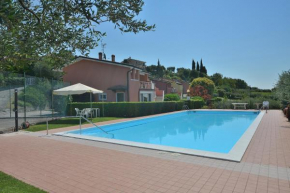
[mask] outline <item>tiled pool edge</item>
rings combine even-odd
[[[75,138],[101,142],[117,144],[122,145],[135,147],[142,148],[158,150],[185,154],[211,158],[240,162],[258,126],[262,119],[265,113],[266,112],[262,111],[260,113],[247,130],[237,142],[230,152],[226,154],[222,153],[211,152],[205,151],[174,147],[158,145],[149,144],[129,141],[120,140],[116,139],[111,139],[99,137],[92,137],[83,135],[73,134],[69,134],[65,132],[54,133],[53,135]],[[149,118],[154,116],[143,118],[139,119],[144,119]],[[194,111],[200,111],[198,110],[191,110]],[[218,110],[211,110],[214,111],[220,111]],[[161,116],[160,114],[155,116]],[[257,111],[252,111],[255,112]],[[131,121],[133,120],[128,120]],[[126,122],[128,121],[123,121]],[[112,124],[107,124],[110,125]]]

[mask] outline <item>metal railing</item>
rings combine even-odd
[[[106,132],[106,131],[99,126],[94,123],[88,119],[83,116],[68,116],[64,117],[61,118],[74,118],[79,117],[80,135],[82,131],[82,124],[81,120],[83,119],[93,125],[97,128],[101,130],[103,132],[108,135],[109,135],[113,136],[111,137],[114,138],[114,134]],[[48,119],[46,119],[46,124],[47,134],[45,135],[48,135],[49,125],[48,123]]]

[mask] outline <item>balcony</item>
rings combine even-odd
[[[155,89],[155,86],[153,82],[150,82],[140,81],[140,89]]]

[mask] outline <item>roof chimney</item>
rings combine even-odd
[[[102,52],[99,52],[99,60],[102,60]]]
[[[111,58],[112,58],[112,62],[115,62],[115,55],[112,55]]]

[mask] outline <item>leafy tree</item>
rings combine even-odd
[[[192,59],[192,70],[195,70],[196,66],[194,59]]]
[[[182,68],[177,68],[177,76],[179,76],[182,80],[189,81],[190,81],[191,77],[190,78],[191,73],[191,70],[190,69]]]
[[[224,77],[223,80],[223,85],[228,86],[234,89],[236,88],[236,80],[232,78]]]
[[[239,79],[234,79],[236,80],[235,85],[237,89],[244,89],[248,88],[248,87],[247,83],[243,80]]]
[[[189,81],[191,81],[196,78],[198,78],[199,74],[200,73],[196,70],[192,70],[191,73],[190,77],[191,75],[191,80]]]
[[[142,10],[144,3],[142,0],[124,0],[120,1],[110,0],[103,1],[103,0],[60,1],[50,0],[1,0],[0,5],[0,70],[7,69],[13,67],[14,69],[21,68],[25,70],[42,56],[48,56],[58,58],[63,52],[67,51],[73,53],[78,51],[84,54],[88,54],[89,50],[98,46],[99,40],[107,34],[98,30],[98,26],[102,23],[109,22],[113,23],[114,27],[125,33],[130,32],[137,33],[141,31],[150,31],[155,29],[155,25],[148,25],[146,20],[141,20],[136,18]]]
[[[282,101],[286,101],[290,102],[290,70],[286,71],[284,71],[280,74],[279,75],[279,79],[277,83],[276,82],[275,90],[276,96]]]
[[[209,79],[204,77],[199,77],[201,78],[197,78],[192,81],[190,85],[191,88],[193,88],[197,86],[201,86],[208,91],[208,94],[212,95],[214,91],[215,86],[213,81]]]
[[[190,88],[190,96],[193,96],[197,97],[197,96],[201,97],[205,100],[209,100],[211,99],[211,95],[208,93],[208,89],[207,89],[204,87],[200,85],[196,85],[196,86]]]
[[[175,67],[169,67],[168,66],[167,71],[174,73],[175,71]]]
[[[219,73],[217,73],[213,74],[211,77],[210,75],[210,79],[214,82],[216,86],[221,86],[223,83],[223,75]]]

